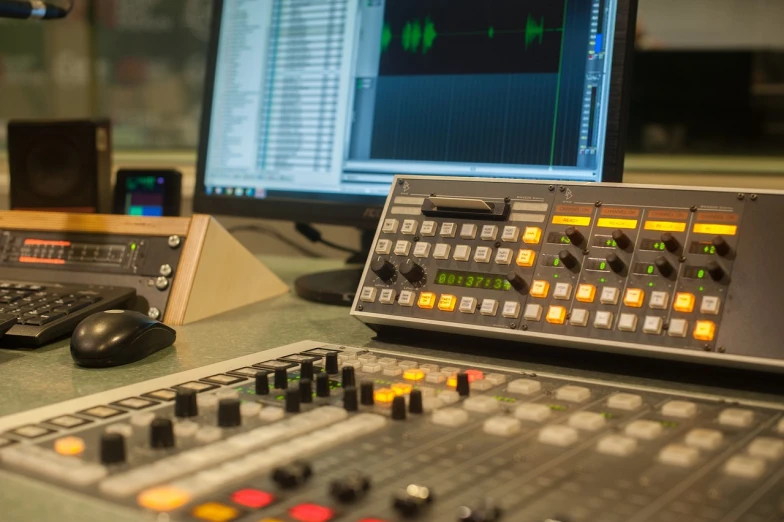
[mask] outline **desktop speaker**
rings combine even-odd
[[[8,154],[10,178],[10,208],[14,210],[40,210],[91,213],[109,213],[111,209],[111,127],[109,120],[22,121],[16,120],[8,123]]]

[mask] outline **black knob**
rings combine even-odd
[[[632,245],[632,241],[625,232],[619,229],[617,229],[612,233],[612,237],[616,244],[619,249],[625,250],[629,249]]]
[[[344,387],[343,394],[343,406],[346,411],[358,411],[358,395],[356,387],[352,386]]]
[[[362,405],[370,406],[374,405],[374,383],[371,381],[362,381],[360,385],[360,401]]]
[[[405,420],[407,415],[406,412],[406,405],[404,396],[396,396],[393,400],[392,404],[391,413],[391,418],[394,420]]]
[[[706,264],[706,268],[711,278],[715,281],[719,281],[725,277],[725,271],[719,263],[715,261],[711,261]]]
[[[661,235],[661,240],[664,244],[664,245],[668,252],[674,253],[678,252],[680,247],[680,243],[677,238],[670,233],[666,232]]]
[[[256,374],[255,379],[255,393],[258,395],[265,395],[269,394],[270,389],[269,384],[269,372],[261,371]]]
[[[715,247],[716,253],[720,256],[725,257],[730,254],[731,248],[728,242],[721,236],[717,236],[712,239],[711,243]]]
[[[396,267],[392,263],[386,259],[378,255],[371,263],[370,267],[373,272],[381,279],[385,281],[391,280],[394,276],[396,271]]]
[[[579,247],[585,242],[585,237],[577,228],[570,226],[565,230],[565,234],[569,239],[572,244]]]
[[[497,522],[501,520],[502,510],[493,500],[489,499],[479,503],[477,506],[461,506],[458,510],[457,522]]]
[[[312,475],[312,469],[310,465],[302,461],[296,461],[289,464],[275,468],[272,473],[272,478],[282,489],[291,489],[302,485],[308,481]]]
[[[459,395],[464,397],[470,395],[470,388],[469,375],[462,371],[457,374],[456,390],[459,394]]]
[[[513,288],[520,292],[527,292],[528,288],[528,285],[521,275],[514,271],[507,272],[506,278]]]
[[[316,377],[316,396],[324,398],[330,396],[330,388],[329,375],[323,372],[319,372]]]
[[[314,376],[314,366],[312,361],[306,361],[301,361],[300,370],[300,379],[308,379],[313,380]]]
[[[339,371],[339,367],[338,354],[335,352],[330,352],[325,357],[325,367],[326,373],[330,375],[336,375]]]
[[[350,366],[344,366],[342,369],[342,378],[341,383],[342,387],[354,386],[356,385],[355,378],[355,371],[354,367]]]
[[[408,409],[409,413],[414,414],[422,414],[424,410],[423,409],[423,399],[421,390],[415,389],[410,392]]]
[[[655,259],[654,263],[660,273],[665,277],[669,278],[675,273],[675,269],[671,263],[663,256],[659,256]]]
[[[150,447],[158,449],[174,448],[174,440],[173,425],[171,420],[167,418],[157,417],[150,423]]]
[[[102,464],[117,464],[125,462],[126,458],[126,454],[125,437],[118,433],[105,433],[101,435],[100,444],[100,460]]]
[[[240,404],[239,399],[231,398],[227,399],[223,399],[219,401],[218,410],[218,426],[225,428],[237,427],[241,425]]]
[[[276,368],[274,371],[274,388],[279,389],[288,389],[288,372],[286,368]]]
[[[175,416],[179,418],[188,418],[198,416],[197,393],[195,390],[184,388],[180,388],[176,390],[175,403]]]
[[[300,413],[300,393],[298,389],[292,389],[286,389],[285,400],[285,408],[286,412],[291,413]]]
[[[564,266],[570,270],[573,270],[579,267],[579,262],[577,258],[573,254],[567,250],[561,250],[558,255],[560,261]]]
[[[425,273],[423,267],[410,259],[403,263],[400,267],[400,272],[407,280],[413,284],[420,282],[424,277]]]
[[[309,403],[313,402],[313,396],[312,381],[309,379],[300,379],[299,381],[300,403]]]
[[[342,503],[351,503],[363,497],[370,490],[370,480],[364,475],[359,472],[354,471],[347,476],[343,478],[335,480],[330,484],[330,495]]]
[[[434,498],[432,491],[428,487],[414,484],[410,484],[405,489],[400,491],[393,496],[393,508],[397,511],[405,518],[413,518],[419,516],[426,507],[433,502]]]
[[[606,260],[611,269],[616,273],[621,273],[625,270],[626,266],[624,262],[618,255],[614,253],[610,253],[610,254],[606,256]]]

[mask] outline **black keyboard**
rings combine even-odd
[[[16,318],[16,323],[0,338],[3,345],[9,347],[37,347],[56,339],[70,334],[81,320],[97,312],[109,309],[124,307],[135,295],[135,290],[130,288],[66,284],[7,281],[0,280],[0,315],[9,315]]]

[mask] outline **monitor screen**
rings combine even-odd
[[[618,60],[627,41],[615,34],[632,26],[633,12],[629,0],[225,0],[216,4],[203,122],[195,209],[202,211],[353,224],[347,206],[381,205],[394,174],[458,175],[582,181],[618,181],[622,164],[617,135],[621,118],[620,97],[611,92],[611,81],[623,72]]]

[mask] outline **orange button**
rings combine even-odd
[[[455,308],[457,301],[456,296],[447,294],[443,294],[440,298],[438,302],[438,309],[442,311],[452,312]],[[421,305],[421,295],[420,297],[420,307]]]
[[[381,388],[374,391],[374,398],[375,402],[384,403],[391,403],[396,395],[394,391],[388,388]]]
[[[421,380],[425,378],[425,374],[423,370],[415,368],[410,369],[406,369],[403,374],[403,378],[406,380],[417,381]]]
[[[565,323],[567,311],[565,307],[559,306],[550,306],[547,313],[546,320],[548,323],[561,325]]]
[[[192,510],[192,514],[195,518],[209,522],[229,522],[236,519],[240,515],[240,511],[235,508],[216,502],[207,502],[196,507]]]
[[[548,281],[542,280],[534,280],[531,285],[530,296],[538,298],[546,298],[548,294],[550,285]]]
[[[83,453],[85,446],[84,440],[78,437],[68,436],[56,440],[54,444],[54,449],[58,454],[66,456],[77,456]]]
[[[418,307],[425,309],[431,309],[435,306],[436,302],[436,294],[429,292],[422,292],[419,297],[418,302]]]
[[[576,299],[581,302],[590,303],[594,301],[596,292],[596,286],[589,284],[580,284],[575,295]]]
[[[523,267],[530,267],[534,265],[536,254],[534,250],[520,249],[516,261],[516,265]]]
[[[711,321],[696,321],[695,327],[693,333],[694,338],[697,340],[704,341],[708,342],[714,340],[715,330],[715,323]]]
[[[537,227],[526,227],[524,231],[522,239],[524,243],[529,244],[536,244],[540,243],[542,234],[541,228]]]
[[[403,383],[396,383],[391,386],[391,389],[396,396],[405,395],[409,394],[413,388],[411,384]]]
[[[156,511],[162,512],[174,510],[184,505],[190,501],[191,497],[187,492],[172,486],[164,485],[142,491],[137,497],[137,503],[142,507]]]
[[[695,295],[690,293],[681,293],[676,294],[673,305],[674,310],[681,312],[690,313],[693,311],[695,304]]]
[[[638,308],[642,307],[644,300],[644,292],[642,289],[632,288],[627,288],[624,298],[624,304],[629,307]]]

